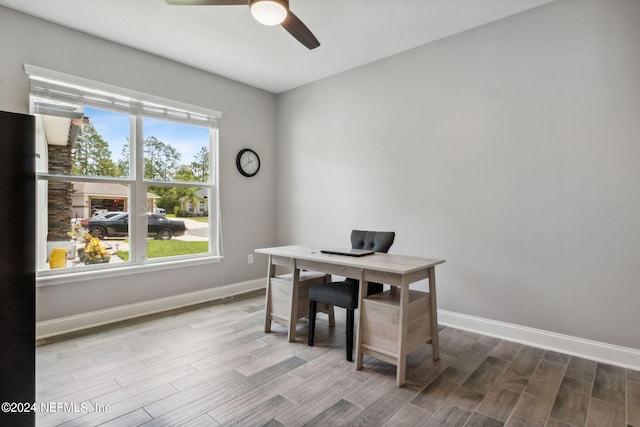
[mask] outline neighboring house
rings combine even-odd
[[[198,216],[208,216],[208,195],[206,189],[199,189],[192,194],[187,196],[181,200],[181,209],[186,212],[194,214]]]
[[[74,217],[83,218],[89,218],[97,211],[105,210],[108,211],[127,211],[129,194],[127,186],[121,184],[107,183],[73,183],[72,208]],[[148,191],[146,202],[148,212],[154,212],[156,205],[156,201],[161,197]]]

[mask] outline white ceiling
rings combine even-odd
[[[314,50],[307,50],[282,28],[264,26],[253,20],[246,6],[171,6],[160,0],[0,0],[1,5],[109,40],[167,58],[275,93],[279,93],[407,50],[553,1],[549,0],[290,0],[290,8],[310,29],[322,44]]]

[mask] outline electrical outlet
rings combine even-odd
[[[254,258],[253,254],[249,254],[248,257],[248,264],[253,264],[254,262]]]

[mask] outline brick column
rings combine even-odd
[[[73,186],[70,182],[48,181],[48,230],[47,241],[60,241],[69,240],[67,232],[71,231],[72,207],[72,198]],[[71,173],[72,165],[71,145],[48,145],[49,163],[49,172],[53,174],[62,174],[67,175]]]

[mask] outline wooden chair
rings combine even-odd
[[[315,322],[318,303],[341,307],[347,309],[346,328],[346,349],[348,362],[353,360],[353,339],[355,310],[358,306],[359,280],[347,278],[346,280],[318,285],[309,289],[309,321],[308,346],[314,346]],[[352,249],[366,249],[386,253],[394,242],[395,232],[384,232],[353,230],[351,234]],[[368,283],[367,296],[383,291],[383,285],[379,283]]]

